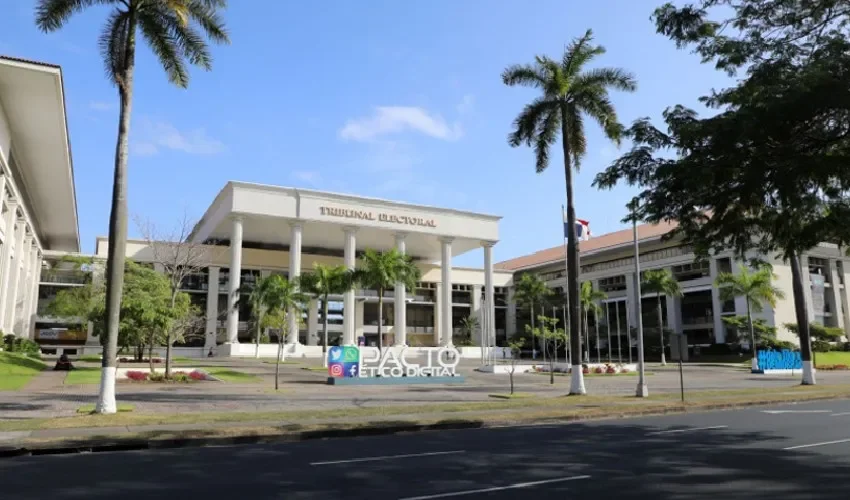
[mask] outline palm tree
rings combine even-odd
[[[114,166],[113,190],[110,215],[106,280],[106,343],[103,356],[101,385],[95,411],[99,413],[115,413],[117,409],[115,401],[115,380],[119,319],[127,236],[127,180],[128,142],[133,92],[137,30],[141,33],[165,70],[170,81],[182,89],[188,86],[187,62],[207,70],[211,69],[212,59],[207,45],[199,30],[216,43],[230,43],[219,12],[226,8],[226,0],[39,0],[36,6],[36,24],[43,32],[53,32],[62,28],[72,15],[92,6],[106,4],[113,7],[98,39],[107,77],[118,89],[120,104],[119,124]]]
[[[532,332],[535,327],[535,306],[543,304],[547,297],[551,296],[553,292],[546,286],[545,282],[541,280],[539,276],[535,274],[526,273],[521,276],[519,280],[515,285],[515,293],[514,298],[517,303],[528,307],[529,310]],[[534,337],[532,334],[532,350],[534,353]]]
[[[383,320],[383,308],[384,292],[396,286],[404,286],[409,289],[415,289],[417,283],[421,277],[421,272],[410,256],[406,256],[395,249],[379,252],[367,248],[361,258],[361,267],[354,271],[354,280],[365,288],[375,290],[378,295],[378,349],[383,350],[383,336],[382,332]],[[405,307],[407,304],[395,304],[395,307]]]
[[[668,296],[678,297],[682,296],[682,291],[680,286],[668,268],[648,270],[643,273],[641,288],[642,293],[655,293],[657,301],[657,313],[658,329],[660,337],[661,353],[661,365],[666,366],[665,346],[663,329],[664,327],[661,300],[662,296]]]
[[[594,289],[590,281],[582,282],[580,295],[579,297],[582,310],[584,316],[585,338],[589,340],[589,324],[588,317],[590,312],[594,312],[595,320],[596,341],[597,359],[598,364],[601,360],[599,341],[598,313],[602,310],[598,302],[607,298],[607,293]],[[587,355],[588,361],[590,356],[589,347],[589,341],[586,342],[587,348]]]
[[[251,309],[251,314],[255,322],[256,327],[255,344],[255,358],[259,358],[259,349],[262,331],[268,304],[272,290],[271,288],[272,284],[271,276],[259,279],[253,284],[243,284],[243,289],[240,293],[240,297],[247,297],[247,301]]]
[[[534,87],[542,91],[542,95],[526,106],[514,122],[515,129],[509,136],[508,141],[513,148],[525,144],[534,148],[536,157],[536,170],[539,174],[549,167],[550,147],[557,140],[559,126],[563,153],[566,188],[568,227],[574,229],[576,221],[573,190],[572,167],[579,169],[581,160],[586,155],[586,140],[583,117],[588,116],[599,124],[608,138],[619,144],[623,129],[619,122],[615,109],[609,98],[609,89],[634,92],[637,83],[632,75],[619,68],[598,68],[583,70],[589,62],[606,51],[603,47],[592,44],[592,33],[589,29],[585,35],[573,41],[567,48],[560,62],[545,56],[537,56],[533,65],[516,65],[506,68],[502,75],[503,82],[508,86],[521,85]],[[567,237],[568,284],[570,332],[580,331],[578,250],[575,231],[569,230]],[[570,394],[586,394],[579,357],[574,357]],[[580,349],[580,335],[573,335],[571,341],[573,353]]]
[[[327,367],[328,329],[329,295],[340,295],[351,289],[352,285],[353,272],[344,266],[328,266],[318,263],[314,263],[312,272],[302,274],[299,278],[299,283],[302,291],[322,300],[323,308],[323,366]]]
[[[271,275],[263,280],[266,291],[263,303],[266,313],[273,318],[276,318],[275,325],[280,331],[278,338],[278,352],[275,373],[275,390],[279,389],[279,378],[280,364],[282,360],[284,340],[287,336],[288,314],[297,314],[299,318],[304,304],[310,298],[300,291],[297,281],[290,281],[279,275]]]
[[[740,265],[738,274],[726,273],[720,273],[715,281],[720,293],[720,299],[724,301],[733,300],[737,297],[744,297],[747,305],[747,323],[750,335],[753,356],[752,361],[752,369],[759,369],[756,348],[757,346],[751,311],[762,312],[764,303],[768,303],[774,308],[778,299],[784,298],[784,293],[778,288],[772,285],[773,275],[771,268],[764,266],[752,273],[745,265]]]
[[[467,345],[473,345],[475,332],[479,329],[479,318],[473,315],[469,315],[461,320],[461,327],[463,334],[463,343]],[[486,343],[482,340],[479,345],[483,348]]]

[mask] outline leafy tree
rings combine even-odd
[[[751,273],[747,266],[740,265],[738,274],[726,273],[720,273],[714,283],[719,289],[721,301],[733,300],[737,297],[744,297],[747,305],[747,328],[750,334],[753,358],[752,369],[758,369],[758,362],[756,350],[758,345],[752,318],[752,310],[756,312],[762,312],[764,302],[775,308],[776,300],[784,298],[784,293],[779,288],[772,285],[773,273],[769,267],[762,267]]]
[[[254,284],[243,284],[243,289],[239,295],[241,301],[243,297],[250,306],[251,315],[256,329],[255,338],[255,358],[259,358],[259,347],[261,342],[262,332],[265,322],[265,315],[267,311],[267,303],[269,302],[272,285],[271,276],[258,279]]]
[[[327,366],[328,330],[328,319],[329,295],[340,295],[353,288],[353,273],[344,266],[328,266],[318,263],[314,263],[312,272],[302,274],[299,278],[301,290],[321,300],[323,305],[323,366]]]
[[[850,138],[845,129],[850,116],[850,105],[844,97],[850,88],[850,43],[847,36],[850,11],[845,3],[828,0],[787,0],[768,2],[757,0],[701,0],[681,8],[668,4],[655,11],[656,29],[681,47],[692,46],[704,61],[714,61],[717,67],[732,73],[746,67],[746,75],[733,86],[701,98],[716,113],[703,119],[694,111],[679,105],[664,112],[666,131],[657,128],[647,119],[638,120],[628,132],[634,147],[594,181],[600,187],[611,187],[620,180],[641,186],[641,215],[648,223],[674,219],[679,225],[667,238],[678,236],[705,258],[715,249],[734,250],[742,260],[750,249],[762,255],[775,254],[790,263],[796,316],[800,329],[803,384],[815,384],[800,256],[824,240],[844,246],[850,241],[850,201],[847,194],[850,187]]]
[[[411,289],[415,289],[417,283],[421,277],[421,272],[410,256],[404,255],[395,249],[379,252],[367,249],[361,257],[361,266],[355,270],[354,280],[366,288],[374,290],[378,293],[378,348],[383,350],[383,336],[382,332],[383,320],[383,296],[384,292],[398,285]],[[407,304],[396,304],[395,307],[405,307]],[[448,331],[443,334],[449,335]]]
[[[536,56],[534,64],[509,66],[502,74],[502,81],[508,86],[520,85],[538,88],[543,94],[526,106],[514,122],[514,130],[507,139],[513,148],[525,144],[535,149],[537,173],[545,171],[549,165],[550,147],[558,139],[559,131],[562,145],[567,199],[567,226],[574,229],[576,222],[573,188],[573,168],[578,169],[586,153],[585,116],[590,117],[601,126],[606,137],[619,144],[622,130],[614,107],[609,97],[609,89],[633,92],[637,83],[632,75],[619,68],[602,68],[586,69],[587,64],[605,52],[604,47],[592,44],[592,33],[589,29],[583,36],[573,41],[565,51],[560,62],[545,56]],[[567,257],[568,265],[567,290],[569,298],[570,332],[580,332],[578,246],[575,232],[571,229],[568,233]],[[573,372],[570,394],[586,394],[579,357],[572,361],[580,364]],[[580,334],[572,337],[572,351],[578,354],[580,347]]]
[[[550,384],[554,384],[554,353],[567,342],[567,336],[564,330],[557,328],[558,319],[546,317],[545,315],[538,315],[538,327],[534,328],[526,324],[526,330],[534,336],[539,338],[544,350],[550,350],[552,354],[549,359]]]
[[[106,287],[107,303],[106,327],[107,335],[106,350],[103,359],[103,371],[111,375],[102,377],[100,394],[95,411],[99,413],[116,413],[114,378],[118,339],[127,233],[127,182],[128,144],[133,94],[137,35],[139,30],[172,82],[180,88],[188,87],[189,77],[186,67],[187,62],[207,70],[211,69],[212,59],[208,47],[199,31],[215,42],[228,43],[229,39],[219,12],[226,8],[226,0],[39,0],[36,5],[36,24],[43,32],[53,32],[62,28],[73,15],[100,3],[113,7],[98,39],[107,77],[118,89],[120,106],[109,229]]]
[[[599,345],[600,341],[599,336],[598,319],[598,315],[602,310],[598,302],[607,298],[607,293],[594,289],[590,281],[582,282],[580,296],[580,302],[584,321],[587,355],[588,361],[590,357],[589,337],[589,314],[593,312],[595,319],[597,362],[600,362]]]
[[[775,344],[777,333],[776,327],[770,325],[762,318],[753,319],[747,316],[728,316],[722,318],[723,322],[728,326],[733,328],[727,334],[726,342],[739,343],[741,332],[749,332],[751,337],[751,343],[755,342],[764,346]]]
[[[461,320],[462,339],[456,344],[461,345],[474,345],[474,334],[479,328],[479,318],[473,315],[469,315]],[[485,342],[481,342],[482,349]]]
[[[517,365],[521,358],[521,353],[525,340],[521,338],[508,339],[508,347],[511,353],[509,377],[510,383],[510,394],[514,395],[514,375]]]
[[[664,326],[661,301],[662,296],[668,296],[678,297],[682,296],[682,291],[678,282],[672,274],[670,270],[666,268],[656,269],[648,270],[643,273],[641,288],[642,293],[655,293],[657,301],[657,309],[658,329],[660,337],[661,357],[661,362],[662,366],[666,365],[664,330]]]
[[[843,329],[836,327],[828,327],[821,324],[813,322],[809,324],[809,328],[813,340],[825,342],[834,342],[839,341],[844,334]],[[785,323],[783,326],[790,331],[799,337],[800,336],[798,325],[793,323]]]
[[[536,305],[542,306],[546,299],[553,295],[552,290],[548,288],[538,275],[530,273],[524,273],[515,284],[515,291],[514,298],[517,304],[528,307],[531,325],[529,332],[534,331],[535,325]],[[535,347],[534,335],[531,335],[531,345],[533,351]]]
[[[279,275],[271,275],[263,281],[268,280],[267,291],[263,305],[266,312],[268,324],[280,331],[278,338],[278,352],[275,370],[275,390],[279,390],[279,378],[280,364],[282,360],[284,340],[288,333],[288,314],[295,314],[299,319],[304,305],[309,299],[307,295],[301,292],[296,281],[290,281]]]

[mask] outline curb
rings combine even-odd
[[[186,448],[197,447],[282,443],[341,438],[363,437],[443,430],[457,430],[516,427],[597,420],[608,420],[658,416],[754,407],[778,404],[788,404],[832,400],[846,398],[847,394],[797,399],[708,404],[690,408],[685,406],[661,408],[650,408],[640,411],[619,412],[615,410],[603,416],[592,414],[534,418],[508,424],[496,421],[466,420],[442,421],[430,424],[400,423],[348,429],[338,428],[253,435],[201,438],[154,439],[150,440],[110,438],[90,439],[70,439],[42,445],[0,446],[0,458],[49,455]]]

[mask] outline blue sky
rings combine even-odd
[[[679,103],[698,107],[697,97],[728,83],[728,78],[655,32],[649,17],[658,0],[539,1],[467,0],[400,1],[393,0],[293,2],[274,0],[233,1],[225,14],[233,45],[215,47],[213,72],[193,71],[189,90],[172,87],[146,47],[139,52],[131,137],[129,189],[130,212],[164,227],[175,225],[184,210],[198,218],[228,179],[322,189],[503,215],[495,258],[502,260],[561,244],[560,206],[566,201],[560,144],[554,150],[550,170],[535,175],[532,149],[510,147],[505,140],[514,117],[535,95],[535,90],[502,85],[499,74],[509,64],[530,62],[535,54],[561,55],[565,44],[589,28],[608,50],[595,64],[622,67],[635,73],[640,88],[633,94],[612,95],[623,123],[648,115],[657,120],[665,107]],[[107,10],[98,7],[74,17],[63,31],[48,36],[35,30],[31,0],[8,0],[17,3],[0,21],[0,53],[60,64],[63,68],[75,170],[83,251],[93,251],[95,235],[106,235],[117,122],[117,94],[104,77],[96,40]],[[595,175],[617,157],[618,152],[588,120],[588,154],[574,184],[578,217],[589,220],[594,235],[619,229],[631,191],[625,187],[602,193],[590,186]],[[459,265],[482,265],[480,251],[455,259]],[[131,237],[138,234],[131,222]]]

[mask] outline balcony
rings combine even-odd
[[[91,273],[77,270],[46,270],[41,273],[40,283],[47,283],[79,285],[87,284],[90,281]]]

